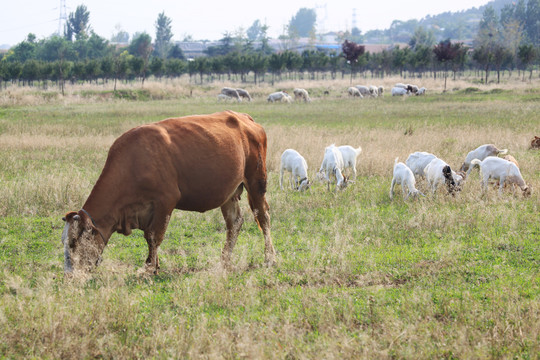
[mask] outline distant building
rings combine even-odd
[[[287,50],[295,51],[300,53],[306,50],[312,50],[323,51],[327,53],[334,52],[341,53],[341,42],[337,39],[335,34],[331,33],[315,39],[309,38],[287,39],[269,39],[268,46],[278,53]],[[206,55],[205,51],[210,47],[220,45],[220,41],[179,41],[174,43],[178,45],[188,59],[200,57]],[[405,44],[365,44],[366,52],[374,53],[378,53],[391,48],[397,45],[401,47],[408,46]],[[262,44],[259,42],[254,42],[254,47],[257,48]]]

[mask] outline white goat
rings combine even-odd
[[[434,158],[424,169],[424,173],[426,177],[428,185],[431,189],[433,194],[436,192],[438,185],[442,183],[446,184],[447,189],[450,194],[455,195],[455,192],[461,191],[463,180],[464,182],[465,177],[461,174],[454,172],[448,164],[442,160],[438,158]]]
[[[223,94],[235,99],[240,102],[241,100],[240,96],[235,88],[223,87],[221,90],[221,94]]]
[[[292,103],[292,99],[286,92],[282,91],[278,91],[280,92],[275,92],[270,94],[267,99],[268,102],[272,102],[273,103],[277,101],[286,102],[290,103],[291,101]]]
[[[425,195],[415,188],[415,178],[413,173],[409,167],[403,163],[398,161],[398,157],[395,158],[393,173],[393,178],[391,183],[390,192],[390,199],[393,199],[394,187],[396,184],[401,185],[402,191],[405,199],[408,199],[409,196],[416,196],[420,195],[424,196]]]
[[[493,156],[504,155],[508,153],[508,149],[499,150],[495,145],[491,144],[486,144],[480,146],[474,150],[470,151],[467,155],[464,162],[459,170],[466,172],[468,175],[472,169],[470,165],[473,159],[477,159],[481,161],[489,156]]]
[[[330,190],[330,176],[333,176],[336,180],[336,190],[343,189],[348,185],[348,181],[346,177],[342,174],[344,166],[343,156],[336,146],[333,144],[325,148],[324,158],[319,171],[320,177],[322,175],[327,183],[328,190]]]
[[[244,98],[251,102],[252,100],[252,98],[247,90],[239,88],[236,89],[236,90],[238,94],[241,98]]]
[[[430,153],[426,152],[414,152],[409,155],[405,163],[410,169],[417,178],[421,178],[425,177],[424,170],[425,168],[432,160],[436,158],[436,156]]]
[[[338,147],[338,149],[342,155],[344,165],[343,169],[349,168],[352,169],[353,175],[353,180],[356,180],[357,173],[356,166],[357,159],[358,155],[362,152],[362,147],[355,148],[349,145],[343,145]]]
[[[410,93],[417,94],[419,90],[419,87],[416,85],[411,84],[407,84],[407,89],[409,92]]]
[[[398,87],[393,87],[391,90],[392,97],[393,96],[403,96],[408,95],[408,91],[406,88]]]
[[[363,97],[359,90],[355,87],[349,87],[348,89],[348,93],[350,96],[363,98]]]
[[[493,156],[488,156],[484,160],[474,159],[471,162],[471,168],[479,166],[482,177],[482,187],[484,192],[487,191],[489,179],[498,180],[499,182],[499,194],[502,194],[505,183],[518,185],[522,191],[524,196],[529,196],[531,193],[531,188],[525,183],[518,167],[513,163],[507,160]]]
[[[416,94],[417,95],[425,95],[427,90],[425,87],[421,87]]]
[[[288,149],[283,152],[281,157],[280,170],[280,188],[283,189],[283,181],[284,171],[287,171],[291,173],[290,180],[291,189],[292,188],[296,190],[303,191],[309,189],[311,184],[308,178],[307,170],[308,166],[306,161],[303,156],[299,154],[296,150],[292,149]]]
[[[228,101],[235,100],[235,99],[227,95],[221,93],[217,95],[217,97],[218,101]]]
[[[307,91],[307,90],[300,88],[295,88],[293,91],[295,98],[295,100],[301,99],[305,102],[311,102],[311,100]]]
[[[373,85],[371,85],[370,87],[369,85],[370,95],[373,97],[378,97],[379,93],[378,87],[377,87]]]
[[[355,87],[359,90],[363,97],[370,96],[371,96],[371,93],[369,87],[361,85],[356,85]]]

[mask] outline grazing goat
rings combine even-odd
[[[356,166],[357,159],[358,155],[362,152],[362,147],[355,148],[349,145],[343,145],[338,147],[338,149],[342,155],[343,160],[344,164],[343,169],[349,168],[352,169],[353,175],[353,180],[356,180],[357,173]]]
[[[291,101],[292,103],[292,99],[286,92],[282,91],[278,91],[280,92],[275,92],[270,94],[267,99],[268,102],[272,102],[273,103],[277,101],[286,102],[290,103]]]
[[[393,87],[391,91],[392,96],[403,96],[408,95],[408,90],[404,88],[400,87]]]
[[[420,95],[424,95],[426,94],[426,90],[428,90],[424,87],[421,87],[416,94],[417,96]]]
[[[378,87],[377,87],[373,85],[372,85],[370,86],[369,87],[370,95],[373,97],[378,97],[379,95]]]
[[[370,96],[371,96],[371,93],[369,87],[361,85],[356,85],[355,87],[358,89],[363,97]]]
[[[515,158],[511,155],[506,155],[502,158],[513,163],[519,168],[519,164]]]
[[[308,189],[311,185],[310,181],[308,180],[308,176],[307,172],[308,166],[306,161],[303,156],[299,154],[296,150],[292,149],[288,149],[283,152],[281,157],[280,170],[280,187],[283,191],[283,180],[284,172],[287,171],[291,173],[290,180],[291,188],[296,190],[303,191]]]
[[[217,95],[218,102],[219,101],[230,101],[235,99],[231,97],[221,93]]]
[[[499,150],[495,145],[491,144],[486,144],[481,146],[469,152],[466,157],[465,160],[460,169],[460,171],[463,171],[469,174],[471,170],[471,162],[473,159],[477,159],[481,161],[490,156],[505,155],[509,151],[506,149]]]
[[[307,91],[307,90],[299,88],[295,88],[293,91],[295,98],[295,100],[301,99],[305,102],[311,102],[311,100]]]
[[[535,136],[533,140],[531,142],[531,148],[536,149],[540,148],[540,137],[536,136]]]
[[[398,161],[398,157],[395,158],[393,173],[393,178],[391,183],[390,192],[390,199],[393,199],[394,186],[397,184],[401,186],[403,194],[405,199],[412,195],[414,197],[420,195],[424,196],[425,195],[415,188],[415,177],[413,173],[409,167],[403,163]]]
[[[236,90],[239,96],[242,98],[247,99],[250,103],[252,100],[252,98],[247,90],[238,88]]]
[[[221,90],[221,94],[223,94],[230,97],[235,99],[240,102],[241,100],[240,96],[236,89],[227,87],[223,87]]]
[[[425,152],[415,152],[410,154],[405,163],[410,169],[417,178],[425,177],[424,170],[427,165],[434,159],[437,157],[431,153]]]
[[[531,188],[525,183],[518,167],[513,163],[507,160],[494,156],[490,156],[483,160],[475,159],[471,160],[471,167],[479,166],[482,177],[482,187],[484,192],[487,191],[489,179],[499,180],[499,194],[502,194],[505,183],[518,185],[523,192],[523,196],[529,196],[531,193]]]
[[[384,92],[384,88],[383,86],[379,86],[378,89],[378,96],[383,96]]]
[[[363,98],[363,96],[358,89],[359,88],[353,87],[349,87],[348,90],[348,94],[351,96],[356,97]]]
[[[427,181],[428,185],[431,189],[434,195],[439,184],[445,183],[449,194],[455,195],[455,192],[461,191],[463,181],[465,180],[464,174],[459,174],[453,171],[448,164],[439,158],[435,158],[425,167],[424,171]]]
[[[407,89],[409,93],[417,94],[419,90],[419,87],[415,85],[409,84],[407,84]]]
[[[344,189],[348,184],[348,179],[342,175],[344,165],[343,156],[336,146],[333,144],[325,148],[324,158],[319,171],[320,176],[324,178],[327,183],[328,190],[330,190],[330,176],[333,176],[336,180],[336,190]]]

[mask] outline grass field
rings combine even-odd
[[[247,88],[258,97],[251,103],[217,103],[215,96],[222,85],[190,88],[172,84],[148,84],[150,100],[134,101],[103,96],[104,89],[73,90],[65,99],[38,91],[13,89],[0,91],[0,307],[0,358],[222,358],[335,359],[354,358],[455,359],[498,358],[539,359],[540,349],[540,151],[529,149],[530,140],[540,133],[540,83],[501,84],[470,91],[466,82],[449,85],[454,90],[444,94],[432,83],[427,97],[349,100],[335,84],[302,83],[314,96],[313,103],[269,104],[264,99],[270,88]],[[266,128],[269,144],[267,163],[269,174],[268,199],[271,209],[273,243],[278,254],[276,267],[263,267],[264,242],[243,195],[241,204],[246,220],[233,253],[233,271],[226,272],[219,265],[226,227],[218,209],[202,214],[175,211],[160,251],[161,274],[151,277],[138,274],[147,254],[147,246],[140,230],[127,237],[114,233],[104,253],[102,264],[86,279],[68,281],[63,278],[62,215],[81,207],[101,171],[110,145],[119,135],[133,126],[175,116],[209,113],[228,109],[247,113]],[[399,187],[392,202],[388,194],[395,156],[403,160],[413,151],[431,151],[458,169],[467,152],[486,142],[505,148],[519,161],[524,179],[534,190],[528,199],[507,189],[501,197],[492,189],[482,196],[478,171],[474,171],[456,198],[441,193],[412,201],[403,201]],[[279,189],[279,158],[285,148],[294,148],[305,156],[312,179],[321,164],[324,147],[332,143],[362,146],[356,183],[340,193],[329,192],[317,181],[306,194]],[[425,192],[424,181],[417,186]]]

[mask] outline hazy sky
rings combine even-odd
[[[181,40],[186,35],[190,35],[195,39],[219,40],[225,32],[233,33],[240,28],[247,29],[258,19],[269,26],[269,36],[274,38],[284,33],[284,27],[300,8],[317,8],[317,30],[351,30],[353,21],[353,9],[356,9],[356,25],[364,33],[369,30],[388,28],[393,20],[421,19],[427,15],[434,15],[447,11],[458,11],[487,4],[489,0],[372,0],[368,1],[324,0],[301,1],[280,0],[254,1],[226,0],[134,0],[128,1],[100,0],[82,1],[66,0],[66,13],[74,12],[77,6],[85,4],[90,13],[90,25],[97,34],[109,40],[117,27],[131,34],[145,31],[154,38],[155,34],[155,23],[160,12],[164,11],[166,16],[172,19],[173,40]],[[34,33],[39,39],[47,37],[57,31],[61,0],[2,0],[0,11],[0,44],[9,44],[14,45],[24,40],[28,33]]]

